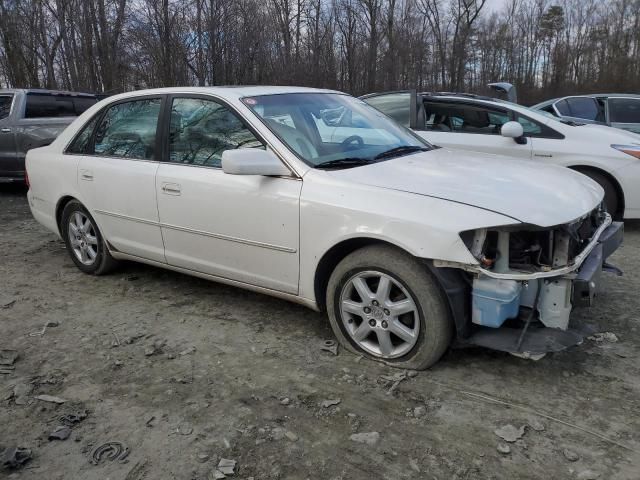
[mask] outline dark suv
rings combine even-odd
[[[23,182],[25,177],[25,155],[29,149],[48,145],[78,116],[98,101],[96,95],[69,92],[32,89],[0,89],[0,182]]]

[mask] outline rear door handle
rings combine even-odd
[[[82,180],[89,181],[93,181],[93,175],[91,171],[87,170],[81,170],[80,172],[80,176]]]
[[[11,133],[11,128],[4,127],[0,129],[0,132],[3,133]]]
[[[171,183],[163,182],[161,188],[163,192],[164,193],[170,195],[180,195],[181,193],[181,187],[179,184],[175,183]]]

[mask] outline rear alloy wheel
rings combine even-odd
[[[350,350],[396,367],[422,369],[429,367],[441,357],[449,345],[453,329],[448,307],[440,287],[425,265],[407,253],[386,245],[376,245],[358,250],[349,255],[336,267],[329,281],[327,293],[327,306],[330,322],[335,334],[344,346]]]
[[[61,232],[68,251],[76,266],[85,273],[99,275],[106,273],[116,265],[116,261],[110,254],[95,222],[89,213],[79,201],[72,200],[64,208],[61,221]]]

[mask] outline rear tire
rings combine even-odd
[[[353,352],[398,368],[425,369],[437,362],[449,346],[453,333],[453,326],[447,302],[437,281],[420,261],[399,249],[384,245],[374,245],[357,250],[343,259],[334,270],[328,282],[327,295],[327,309],[331,326],[337,338],[344,347]]]
[[[107,273],[117,266],[117,261],[112,257],[100,232],[96,223],[84,206],[78,200],[72,200],[65,205],[62,214],[60,228],[67,250],[77,267],[86,274],[101,275]]]

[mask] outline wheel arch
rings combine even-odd
[[[612,215],[617,218],[623,218],[625,209],[625,199],[624,192],[619,181],[609,172],[599,167],[588,165],[577,164],[568,166],[571,169],[587,175],[589,171],[601,175],[611,182],[615,189],[618,200],[618,211]]]
[[[79,201],[78,199],[70,195],[63,195],[58,201],[56,205],[55,212],[55,219],[59,234],[62,236],[63,234],[61,226],[62,216],[65,207],[70,201],[74,200]]]
[[[434,266],[432,260],[417,257],[405,248],[386,240],[370,237],[357,237],[344,240],[334,245],[324,253],[317,265],[314,280],[314,292],[316,304],[319,310],[326,311],[326,292],[330,276],[336,267],[346,256],[363,247],[374,245],[385,245],[397,249],[410,255],[424,264],[426,268],[433,276],[445,295],[458,337],[464,337],[468,335],[470,320],[470,302],[469,285],[463,277],[464,273],[458,269],[450,268],[439,268]]]

